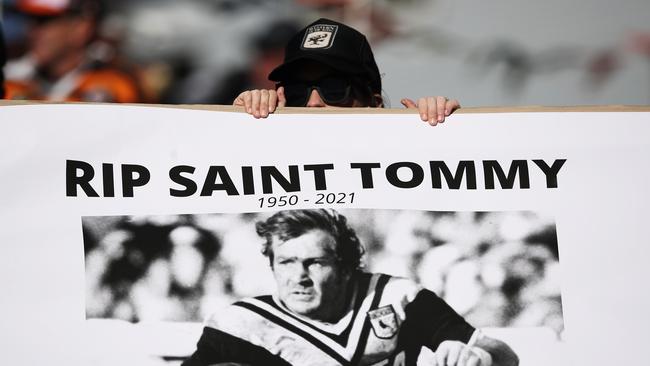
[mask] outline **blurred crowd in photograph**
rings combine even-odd
[[[639,70],[623,72],[627,65],[637,65],[639,58],[650,62],[650,31],[635,28],[621,35],[621,19],[613,18],[616,38],[589,44],[575,34],[585,27],[602,28],[600,22],[564,29],[571,24],[562,24],[567,41],[553,36],[536,40],[516,39],[518,24],[504,34],[492,25],[463,20],[468,6],[479,6],[470,0],[462,3],[426,0],[109,0],[3,0],[1,20],[5,46],[5,99],[28,100],[182,104],[231,104],[240,91],[255,88],[274,88],[267,78],[268,73],[283,60],[283,48],[290,36],[305,25],[321,17],[342,21],[366,34],[377,56],[387,89],[400,98],[414,94],[446,93],[477,106],[496,102],[500,105],[516,105],[524,87],[530,83],[538,88],[530,91],[533,104],[592,104],[602,101],[632,104],[647,97],[637,92],[617,98],[619,83],[629,80],[640,83]],[[459,34],[459,23],[478,27],[474,33]],[[454,24],[439,24],[455,12]],[[611,90],[601,95],[596,92],[609,82]],[[533,12],[539,9],[522,6],[514,11]],[[494,30],[484,40],[481,26]],[[478,87],[476,80],[499,78]],[[413,74],[417,74],[418,85],[413,85]],[[571,88],[562,88],[565,77]],[[468,81],[460,76],[470,74]],[[617,73],[620,78],[610,82]]]
[[[341,210],[365,246],[364,271],[385,273],[414,279],[443,298],[475,326],[502,327],[547,327],[560,336],[564,328],[560,290],[559,258],[555,224],[552,218],[530,212],[439,212],[384,210]],[[204,321],[206,317],[240,298],[273,293],[274,283],[268,261],[260,252],[262,241],[255,233],[255,223],[270,214],[207,214],[203,215],[92,217],[83,217],[86,276],[86,318],[113,318],[132,322],[149,321]]]

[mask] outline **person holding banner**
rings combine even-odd
[[[381,76],[372,51],[366,37],[356,30],[341,23],[322,18],[309,25],[291,38],[286,47],[284,62],[270,73],[269,80],[277,82],[275,90],[248,90],[243,92],[234,100],[233,105],[241,107],[256,118],[265,118],[279,107],[371,107],[376,108],[385,106],[381,95]],[[440,96],[420,98],[417,102],[406,98],[400,101],[406,108],[418,108],[422,120],[432,125],[444,122],[445,118],[460,107],[459,101]]]
[[[348,225],[345,217],[334,210],[283,210],[256,224],[257,234],[266,239],[261,252],[268,258],[277,286],[277,294],[240,300],[209,319],[194,353],[182,365],[189,366],[229,363],[253,365],[392,365],[505,366],[518,365],[518,357],[506,343],[489,337],[469,324],[436,294],[407,279],[363,271],[361,260],[364,250],[354,230]]]

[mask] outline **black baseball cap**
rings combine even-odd
[[[345,74],[358,76],[369,81],[372,92],[381,93],[381,77],[370,46],[365,36],[356,30],[344,24],[327,19],[321,18],[307,26],[291,38],[285,49],[284,62],[269,74],[269,80],[278,82],[290,79],[292,73],[304,60],[312,60],[326,65]]]

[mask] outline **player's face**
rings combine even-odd
[[[278,288],[279,297],[288,309],[298,314],[314,319],[324,321],[335,321],[342,311],[344,306],[346,284],[349,277],[343,269],[335,254],[336,243],[334,238],[323,230],[312,230],[298,237],[282,242],[273,242],[274,257],[273,262],[273,270]]]

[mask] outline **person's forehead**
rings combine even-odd
[[[296,257],[303,258],[310,257],[319,257],[334,256],[336,252],[336,239],[329,233],[320,229],[314,229],[308,231],[301,235],[284,241],[274,240],[273,245],[274,255],[277,257]]]

